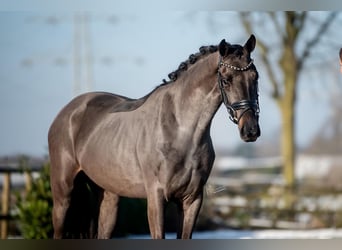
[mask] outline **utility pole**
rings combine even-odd
[[[90,23],[90,16],[87,14],[82,12],[80,13],[74,13],[74,27],[73,60],[73,92],[74,96],[81,94],[83,92],[87,92],[93,90],[94,81],[93,70],[93,59],[91,41],[91,37],[89,25]]]

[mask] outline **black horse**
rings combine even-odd
[[[166,81],[146,96],[137,100],[109,93],[97,92],[87,93],[77,97],[62,109],[51,126],[48,136],[51,165],[51,184],[54,204],[53,213],[54,238],[62,238],[66,214],[70,204],[75,177],[81,172],[99,186],[102,192],[98,218],[98,238],[109,238],[115,224],[119,197],[147,198],[148,221],[152,238],[164,238],[164,206],[166,201],[174,201],[178,206],[180,220],[177,238],[190,238],[202,203],[204,187],[211,171],[215,157],[210,132],[212,119],[222,103],[227,107],[231,120],[238,126],[242,140],[249,142],[255,141],[260,135],[260,129],[258,123],[259,106],[258,101],[258,74],[250,55],[256,44],[255,38],[252,34],[244,46],[228,44],[224,39],[218,46],[201,47],[198,53],[190,55],[189,59],[181,64],[179,69],[169,75],[170,81]]]

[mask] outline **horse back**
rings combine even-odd
[[[114,94],[105,92],[90,92],[76,97],[65,106],[58,114],[50,127],[48,134],[49,149],[52,154],[56,147],[60,147],[66,144],[70,147],[74,148],[74,143],[85,118],[85,114],[90,112],[95,113],[98,118],[102,114],[133,110],[142,104],[142,100],[137,100]]]

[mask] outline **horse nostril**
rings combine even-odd
[[[248,137],[251,137],[256,136],[257,132],[256,130],[249,130],[249,132],[247,134]]]
[[[252,131],[253,135],[255,135],[259,136],[260,134],[260,130],[258,125],[257,125],[253,127]]]
[[[256,135],[258,130],[257,131],[257,126],[255,126],[251,129],[250,133],[251,131],[251,134]]]
[[[247,137],[258,137],[260,134],[260,130],[258,125],[255,125],[251,126],[244,126],[242,129],[242,134],[243,134]]]
[[[258,125],[255,125],[251,130],[251,135],[254,136],[258,136],[256,137],[260,136],[260,129]]]

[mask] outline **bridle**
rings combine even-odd
[[[256,99],[257,100],[243,100],[230,104],[229,104],[227,95],[226,94],[224,90],[224,79],[218,70],[218,83],[220,90],[223,102],[227,109],[229,115],[229,119],[236,124],[238,124],[243,115],[244,115],[247,111],[252,110],[257,118],[259,116],[260,108],[259,109],[258,95]],[[249,62],[247,66],[243,67],[239,67],[228,64],[222,61],[222,57],[220,57],[218,68],[224,67],[237,71],[245,71],[250,68],[253,64],[253,59]],[[237,116],[237,112],[238,110],[242,110],[240,116]]]

